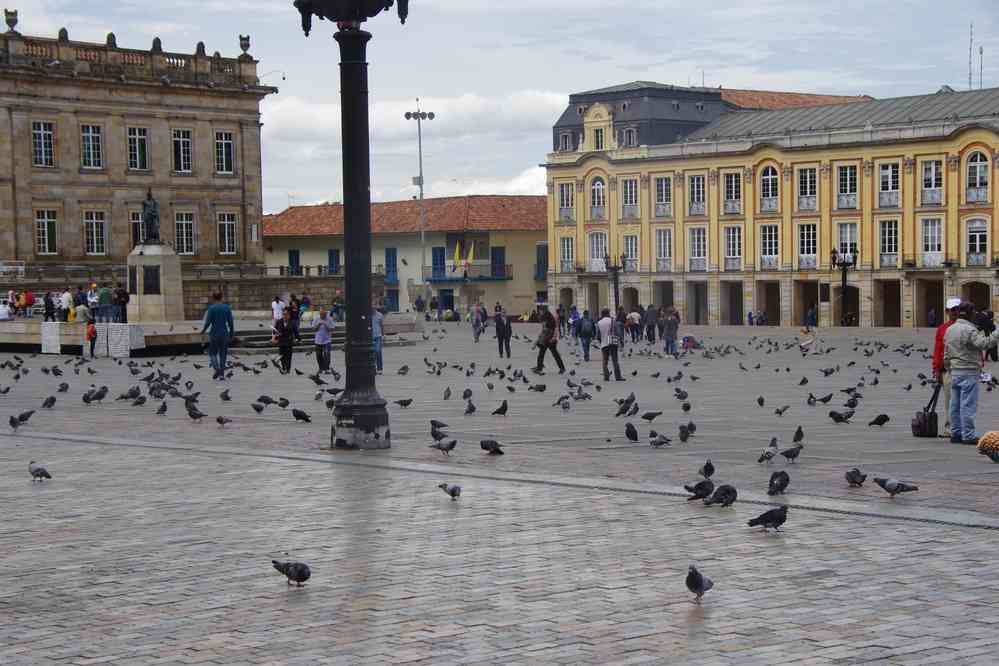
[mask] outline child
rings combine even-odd
[[[95,358],[95,349],[97,338],[97,330],[93,319],[92,318],[88,320],[86,331],[86,338],[89,342],[90,350],[90,355],[92,359]]]

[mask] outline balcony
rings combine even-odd
[[[656,218],[669,218],[673,217],[672,202],[663,202],[661,203],[656,203],[654,213]]]
[[[898,267],[898,253],[882,253],[880,256],[880,264],[881,268],[888,268],[893,269]]]
[[[688,214],[691,216],[704,216],[706,209],[704,200],[697,202],[690,202],[689,206],[689,210]]]
[[[779,256],[769,255],[764,255],[760,257],[760,270],[778,270],[780,265]]]
[[[760,201],[760,207],[761,213],[772,213],[778,211],[778,197],[763,197]]]
[[[898,189],[893,191],[880,191],[878,202],[880,208],[898,208],[900,199],[899,193]]]
[[[966,203],[982,203],[988,201],[988,187],[968,187],[966,190]]]
[[[967,253],[966,266],[988,266],[988,256],[984,253]]]
[[[724,262],[724,271],[740,271],[742,268],[742,256],[738,257],[725,257]]]
[[[737,199],[733,200],[724,200],[724,214],[728,214],[735,215],[742,213],[742,201]]]
[[[924,188],[921,193],[921,204],[925,206],[936,205],[940,205],[942,202],[942,188]]]
[[[626,204],[622,206],[622,219],[627,220],[635,220],[639,219],[640,215],[639,205],[636,204],[632,205]]]
[[[944,254],[941,252],[925,252],[920,255],[920,263],[923,268],[939,268],[943,266],[944,260]]]
[[[423,277],[425,281],[432,282],[492,281],[513,280],[512,265],[506,264],[489,264],[473,263],[466,266],[461,264],[455,265],[436,265],[423,267]]]
[[[604,221],[607,219],[605,206],[591,206],[590,211],[590,220],[595,221]]]
[[[691,257],[689,260],[689,272],[706,272],[706,257]]]
[[[558,221],[566,223],[575,223],[575,212],[574,208],[559,208],[559,214]]]
[[[576,270],[575,265],[573,259],[562,259],[559,264],[559,273],[574,273]]]
[[[672,266],[671,257],[661,257],[656,259],[656,272],[672,272]]]
[[[837,209],[856,209],[858,198],[856,193],[849,193],[847,194],[838,194],[837,199]]]
[[[817,198],[814,194],[809,196],[798,196],[798,211],[815,211],[817,208]]]
[[[534,264],[534,280],[543,282],[547,280],[548,266],[547,264]]]
[[[639,260],[636,258],[625,258],[623,265],[623,271],[631,273],[639,272]]]
[[[817,256],[814,254],[799,254],[798,265],[799,269],[815,269],[817,266]]]
[[[593,272],[601,272],[599,273],[607,272],[606,263],[604,259],[600,258],[598,259],[590,259],[587,265],[587,271],[592,273]]]

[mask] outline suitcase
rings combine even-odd
[[[935,410],[942,386],[938,382],[934,389],[933,395],[927,405],[920,411],[915,413],[911,423],[912,432],[914,437],[937,437],[938,433],[938,418]]]

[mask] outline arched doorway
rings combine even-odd
[[[573,295],[573,288],[564,287],[559,290],[559,304],[567,308],[574,303]]]
[[[833,287],[833,324],[840,326],[859,326],[860,316],[860,289],[854,286],[848,285],[844,292],[842,286]]]
[[[622,304],[626,311],[629,313],[637,310],[639,304],[638,297],[638,292],[637,288],[631,287],[625,287],[622,291]]]
[[[991,291],[988,284],[976,281],[972,281],[962,285],[962,296],[963,300],[968,301],[974,304],[977,310],[984,311],[991,310]]]

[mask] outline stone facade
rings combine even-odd
[[[241,37],[242,54],[236,59],[207,54],[200,42],[192,55],[164,52],[158,37],[150,50],[119,49],[112,33],[104,45],[71,41],[65,28],[56,39],[22,36],[13,27],[0,37],[0,162],[9,166],[0,177],[0,262],[23,262],[29,265],[123,265],[137,238],[141,202],[149,189],[160,204],[160,238],[173,246],[185,264],[234,264],[263,262],[259,102],[276,89],[259,84],[256,61],[248,54],[249,37]]]

